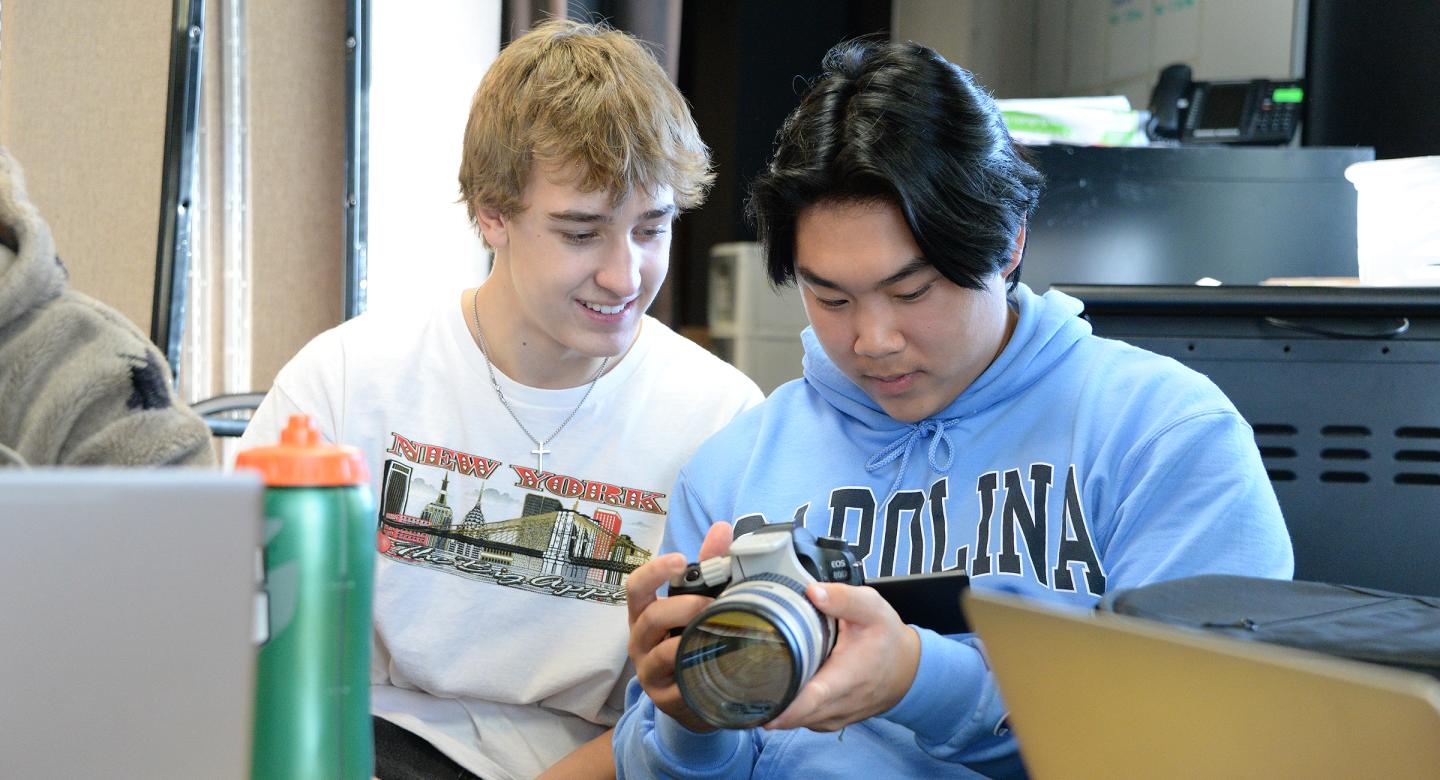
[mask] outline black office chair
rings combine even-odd
[[[213,435],[224,437],[239,437],[244,433],[249,421],[248,417],[243,419],[232,416],[234,412],[249,410],[252,414],[265,397],[265,393],[253,392],[222,395],[203,400],[191,405],[192,410],[201,416],[209,427]]]

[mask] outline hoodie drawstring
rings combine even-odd
[[[953,463],[954,447],[945,430],[960,423],[959,417],[946,420],[929,419],[910,425],[905,433],[870,458],[865,465],[867,471],[874,472],[899,459],[900,466],[888,495],[893,495],[900,485],[907,467],[911,448],[917,440],[928,435],[934,435],[927,452],[929,467],[936,473],[946,473]],[[943,457],[940,453],[942,443],[944,447]]]

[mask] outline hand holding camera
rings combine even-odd
[[[688,709],[674,680],[674,665],[679,639],[673,632],[683,627],[712,600],[696,594],[657,599],[657,591],[665,583],[686,569],[686,559],[676,552],[653,559],[632,572],[627,581],[627,602],[631,632],[628,648],[629,656],[636,669],[637,678],[657,708],[693,731],[706,732],[715,730]],[[702,560],[726,554],[731,543],[731,526],[722,522],[711,526],[701,547],[700,556]]]
[[[640,682],[658,708],[694,731],[757,726],[834,730],[892,708],[908,690],[918,667],[919,639],[878,592],[863,586],[863,569],[842,539],[817,539],[802,527],[785,523],[766,526],[729,544],[729,526],[711,527],[698,562],[682,567],[674,555],[655,560],[630,575],[631,652]],[[669,577],[671,598],[656,599],[652,592]],[[685,631],[677,638],[671,634],[684,625]],[[728,547],[731,555],[717,558]]]
[[[840,623],[839,637],[835,647],[818,671],[783,712],[765,725],[767,729],[807,728],[816,731],[831,732],[889,710],[897,704],[909,690],[917,674],[920,652],[920,639],[915,630],[901,620],[892,606],[873,587],[814,584],[808,590],[812,603]]]

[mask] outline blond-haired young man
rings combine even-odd
[[[495,257],[485,283],[401,317],[365,315],[317,337],[283,369],[241,443],[272,442],[289,412],[308,412],[329,439],[362,447],[369,457],[379,501],[372,701],[379,777],[455,776],[459,769],[485,778],[614,775],[608,729],[620,714],[627,679],[625,578],[658,547],[677,470],[699,443],[761,397],[755,383],[645,314],[666,275],[672,223],[679,211],[699,205],[711,180],[709,157],[682,97],[635,38],[607,28],[554,20],[517,39],[495,60],[475,95],[465,139],[459,185],[471,217]]]

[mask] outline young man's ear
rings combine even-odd
[[[478,227],[489,246],[495,249],[499,249],[508,243],[508,219],[502,215],[498,209],[478,205],[475,209],[476,222]]]
[[[1015,270],[1019,265],[1022,259],[1026,237],[1026,223],[1022,222],[1013,246],[1010,258],[1006,266],[1002,269],[1001,278],[1008,278]]]

